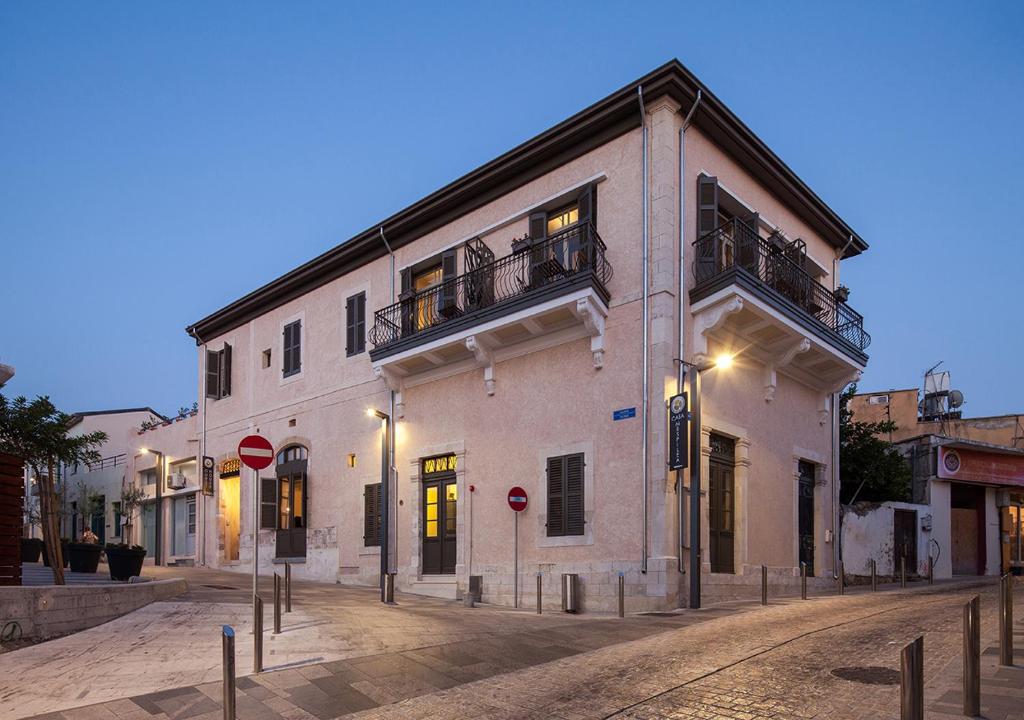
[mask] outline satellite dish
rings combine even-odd
[[[954,409],[961,407],[964,402],[964,396],[962,392],[958,390],[950,390],[948,398],[949,406]]]

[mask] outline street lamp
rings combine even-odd
[[[380,562],[380,579],[381,601],[386,603],[389,599],[387,595],[387,578],[389,571],[389,515],[390,503],[389,494],[391,458],[389,456],[389,438],[391,427],[391,419],[388,414],[374,408],[367,408],[367,417],[376,417],[382,421],[381,446],[381,489],[380,500],[381,504],[380,515],[381,519]]]
[[[145,448],[140,448],[140,454],[143,455],[150,453],[157,456],[158,472],[156,486],[156,503],[154,515],[155,519],[154,538],[154,565],[161,565],[162,513],[162,488],[164,481],[164,452]]]
[[[691,416],[690,429],[690,570],[689,607],[693,609],[701,608],[701,582],[700,578],[701,560],[700,552],[701,532],[700,490],[701,482],[701,376],[703,372],[717,368],[725,370],[733,365],[734,356],[730,354],[720,354],[710,362],[697,364],[681,361],[683,366],[690,368],[690,387],[689,408]]]

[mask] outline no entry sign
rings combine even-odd
[[[523,511],[527,507],[528,499],[526,491],[521,487],[516,486],[516,487],[511,488],[508,494],[508,503],[511,509],[517,513]]]
[[[269,441],[258,435],[249,435],[242,439],[238,447],[238,456],[242,463],[255,470],[262,470],[272,464],[274,459],[273,447]]]

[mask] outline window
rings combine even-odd
[[[222,350],[216,351],[206,351],[206,398],[220,399],[231,395],[231,364],[232,350],[230,345],[225,344]]]
[[[579,219],[579,207],[577,203],[570,206],[548,214],[547,223],[547,236],[551,236],[564,229],[577,223]]]
[[[283,465],[288,462],[306,460],[308,459],[308,451],[304,446],[298,445],[293,445],[284,449],[278,453],[277,460],[277,465]]]
[[[416,327],[419,330],[429,327],[439,320],[439,315],[438,311],[440,295],[436,292],[425,292],[441,284],[443,275],[441,266],[437,266],[419,273],[414,277],[413,284],[414,291],[418,294],[415,307]]]
[[[301,371],[301,321],[298,320],[285,325],[283,332],[283,376],[286,377],[296,374]]]
[[[368,547],[381,545],[382,524],[381,519],[381,483],[366,485],[364,489],[364,546]]]
[[[584,473],[585,461],[583,452],[564,456],[548,458],[547,463],[547,533],[548,537],[579,535],[584,535]]]
[[[364,352],[365,348],[365,292],[361,292],[348,298],[346,302],[346,356],[352,356]]]
[[[155,485],[157,478],[157,474],[156,470],[149,470],[142,472],[143,480],[143,485]]]
[[[187,534],[192,535],[196,535],[196,499],[194,494],[186,500],[187,516]]]

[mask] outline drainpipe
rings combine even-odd
[[[382,502],[388,516],[385,522],[386,535],[390,533],[391,527],[390,519],[392,498],[390,497],[389,486],[396,475],[395,458],[395,427],[397,420],[395,416],[395,391],[389,390],[389,421],[387,425],[387,436],[388,459],[389,463],[387,483],[382,488]],[[382,225],[379,229],[380,237],[386,248],[390,257],[389,286],[389,304],[395,303],[395,256],[391,247],[386,238]],[[385,556],[385,571],[390,572],[391,566],[390,557],[392,549],[389,548],[389,538],[383,537],[384,546],[381,551]],[[393,551],[397,563],[397,540],[398,534],[396,530]]]
[[[842,557],[842,523],[841,508],[839,504],[839,458],[838,435],[839,418],[838,411],[838,393],[833,393],[830,399],[831,411],[831,438],[832,452],[831,475],[832,491],[831,495],[832,505],[833,533],[833,578],[838,580],[838,570]],[[851,233],[846,244],[833,259],[832,285],[834,293],[837,286],[837,264],[853,242],[853,236]]]
[[[637,86],[642,135],[642,236],[643,241],[642,256],[642,321],[643,325],[642,334],[643,347],[642,354],[642,474],[643,530],[641,572],[646,574],[648,565],[648,535],[649,513],[648,507],[649,463],[648,441],[649,431],[649,268],[648,155],[648,129],[646,122],[642,86]]]
[[[207,408],[208,400],[205,392],[201,390],[200,395],[203,402],[202,425],[202,438],[197,460],[197,469],[199,473],[199,520],[197,524],[200,530],[201,540],[197,540],[199,545],[198,560],[200,566],[206,566],[206,536],[207,532],[206,523],[207,519],[206,515],[207,505],[206,497],[203,491],[203,468],[202,463],[205,456],[207,436]],[[204,373],[202,381],[204,384],[207,367],[206,342],[200,338],[197,331],[193,328],[188,331],[190,334],[202,348],[202,357],[204,361]]]
[[[677,394],[684,392],[685,375],[685,366],[683,362],[685,355],[685,323],[684,318],[685,300],[685,257],[684,234],[685,202],[685,134],[702,99],[702,93],[699,88],[695,100],[684,120],[679,132],[679,173],[678,177],[679,199],[678,225],[679,231],[679,271],[677,301],[678,331],[678,361]],[[678,572],[684,572],[683,550],[685,542],[685,532],[684,523],[685,515],[682,470],[676,470],[677,507],[678,519]]]

